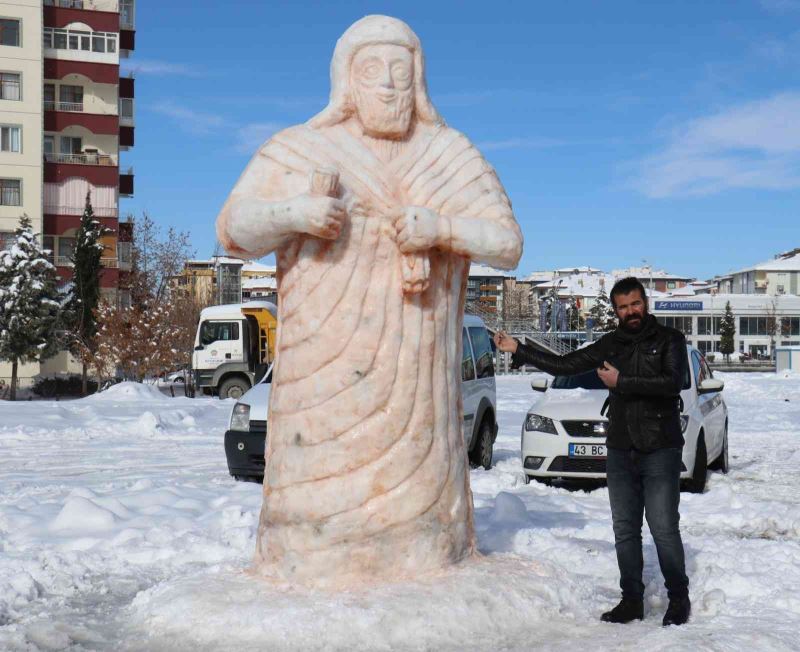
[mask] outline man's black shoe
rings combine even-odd
[[[666,613],[663,619],[663,626],[676,625],[683,625],[688,621],[691,611],[691,604],[689,598],[685,597],[686,598],[670,599]]]
[[[630,622],[634,620],[643,620],[643,600],[630,600],[623,598],[619,604],[611,610],[602,614],[601,620],[605,622],[618,623],[622,624]]]

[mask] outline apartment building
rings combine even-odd
[[[133,171],[123,166],[119,155],[134,146],[134,79],[120,76],[120,60],[129,56],[135,45],[134,0],[15,0],[0,3],[0,250],[9,245],[22,214],[28,214],[45,247],[52,251],[52,260],[63,283],[72,279],[72,255],[86,197],[89,192],[96,217],[111,231],[103,240],[101,291],[105,298],[127,304],[126,273],[130,271],[131,225],[119,224],[119,200],[133,195]],[[73,367],[65,353],[42,365],[42,373],[55,373]],[[26,374],[39,372],[29,365]],[[0,362],[0,377],[7,375]]]
[[[26,213],[40,232],[44,246],[52,251],[52,259],[63,282],[69,282],[76,234],[88,192],[95,214],[111,232],[104,240],[103,268],[100,281],[102,292],[108,299],[126,301],[125,274],[130,268],[130,238],[119,234],[119,199],[133,194],[133,172],[121,167],[120,154],[134,146],[134,79],[120,76],[120,59],[129,56],[134,47],[134,0],[17,0],[0,3],[0,246],[5,246],[12,235],[21,214]]]

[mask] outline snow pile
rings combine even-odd
[[[103,391],[93,395],[89,398],[95,401],[140,401],[145,402],[155,400],[162,400],[166,397],[157,387],[148,384],[126,381],[114,385]]]

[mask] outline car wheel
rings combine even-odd
[[[469,456],[471,464],[475,467],[482,466],[486,471],[491,468],[493,453],[493,436],[492,425],[489,419],[484,419],[481,424],[477,441]]]
[[[220,387],[219,394],[220,399],[234,398],[238,400],[246,392],[251,388],[248,382],[242,378],[234,377],[224,381]]]
[[[708,463],[706,447],[704,439],[704,434],[701,432],[698,437],[696,454],[692,477],[687,483],[687,488],[690,493],[703,493],[706,484],[707,474],[707,467]]]
[[[723,438],[722,449],[719,456],[716,458],[710,466],[711,469],[720,471],[724,474],[727,474],[729,470],[728,437],[728,426],[726,422]]]

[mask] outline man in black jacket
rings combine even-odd
[[[662,624],[682,625],[689,619],[690,605],[683,547],[679,529],[680,476],[683,439],[680,420],[680,393],[689,370],[685,337],[677,330],[660,325],[649,312],[645,290],[637,279],[630,277],[615,283],[610,295],[619,323],[618,328],[591,345],[563,356],[545,353],[520,343],[501,331],[494,336],[498,350],[513,353],[512,366],[531,365],[554,375],[576,375],[595,369],[608,389],[607,479],[623,599],[617,606],[602,615],[603,621],[621,623],[643,619],[642,546],[642,519],[645,514],[656,545],[659,562],[669,597],[669,605]]]

